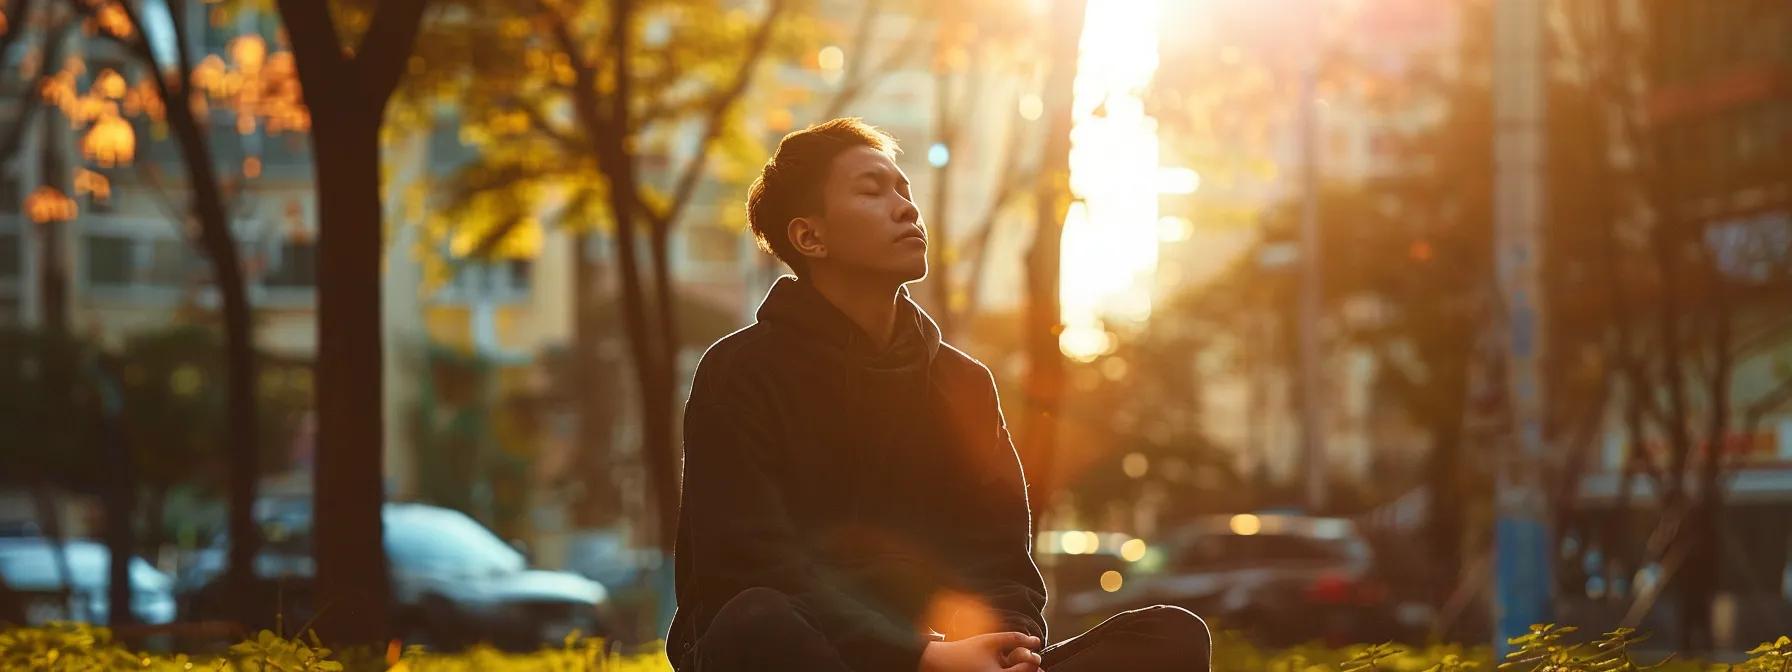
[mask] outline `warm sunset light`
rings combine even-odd
[[[1792,1],[1760,0],[43,0],[0,0],[0,658],[174,669],[182,664],[353,667],[535,669],[597,664],[607,670],[1243,670],[1323,665],[1408,670],[1657,668],[1792,669],[1792,246]]]
[[[1075,127],[1072,134],[1071,185],[1081,202],[1070,210],[1065,226],[1061,300],[1065,329],[1059,345],[1068,357],[1088,361],[1113,347],[1103,327],[1104,320],[1131,323],[1149,317],[1152,299],[1150,281],[1156,269],[1158,233],[1157,187],[1159,183],[1157,123],[1146,114],[1140,92],[1148,85],[1157,65],[1157,23],[1160,9],[1158,0],[1129,0],[1118,2],[1093,2],[1089,5],[1075,91]]]

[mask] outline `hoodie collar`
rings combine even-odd
[[[931,364],[941,345],[941,335],[937,324],[912,299],[906,284],[898,292],[895,333],[889,345],[881,352],[876,350],[869,335],[821,294],[809,281],[787,275],[776,279],[757,312],[757,319],[761,322],[782,326],[807,335],[820,344],[854,362],[876,369],[906,369],[918,364]]]

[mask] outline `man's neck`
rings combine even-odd
[[[869,337],[876,350],[881,351],[889,346],[894,329],[900,285],[891,285],[886,281],[869,281],[812,270],[805,278],[820,294],[844,314]]]

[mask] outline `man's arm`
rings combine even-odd
[[[899,624],[834,587],[802,548],[793,530],[783,496],[766,467],[772,439],[761,425],[729,404],[693,400],[685,416],[685,514],[690,524],[692,568],[704,594],[729,594],[757,586],[783,591],[809,608],[817,626],[843,656],[854,662],[855,669],[879,672],[915,672],[926,640],[911,627]]]
[[[956,479],[964,489],[960,509],[963,517],[952,526],[952,547],[965,583],[987,607],[994,622],[972,629],[987,632],[1013,631],[1029,634],[1047,641],[1047,628],[1043,614],[1046,598],[1045,583],[1031,555],[1033,532],[1023,471],[1002,414],[992,377],[984,403],[993,411],[994,428],[978,427],[966,448],[982,453],[971,455],[966,472]],[[953,624],[955,628],[971,627],[966,624]]]

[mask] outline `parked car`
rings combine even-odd
[[[1133,562],[1125,557],[1124,551],[1129,543],[1144,543],[1125,533],[1070,530],[1049,530],[1038,533],[1034,547],[1034,557],[1047,583],[1048,594],[1054,597],[1048,601],[1048,620],[1055,623],[1065,615],[1056,596],[1099,591],[1104,576],[1116,573],[1124,573]]]
[[[1151,542],[1143,558],[1124,569],[1119,585],[1072,590],[1063,600],[1062,612],[1073,626],[1087,626],[1114,612],[1158,603],[1185,607],[1225,628],[1240,630],[1265,645],[1284,645],[1319,639],[1333,644],[1400,638],[1415,625],[1399,622],[1403,613],[1376,572],[1373,553],[1352,521],[1344,519],[1272,514],[1202,517]]]
[[[568,572],[531,569],[524,555],[462,512],[423,504],[389,503],[383,506],[384,545],[391,574],[395,632],[408,643],[423,643],[439,648],[456,648],[484,641],[510,650],[530,650],[546,644],[558,644],[573,629],[589,635],[605,635],[611,626],[608,592],[601,584]],[[266,544],[256,559],[256,587],[260,604],[279,605],[288,628],[307,622],[315,613],[312,600],[315,565],[311,556],[311,523],[308,509],[258,507]],[[220,592],[228,541],[223,539],[198,557],[180,580],[192,619],[225,618]],[[273,627],[258,622],[253,627]]]
[[[42,625],[51,621],[69,620],[105,624],[109,617],[110,551],[106,545],[89,539],[67,539],[62,546],[68,572],[66,584],[59,568],[54,543],[42,537],[0,537],[0,577],[14,596],[23,600],[23,614],[27,625]],[[132,612],[139,623],[164,624],[174,621],[176,614],[173,580],[140,557],[133,556],[128,567],[132,591]]]

